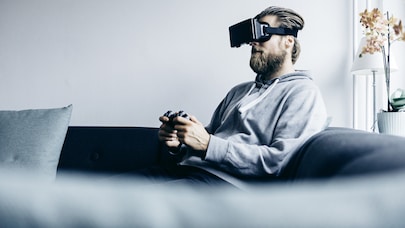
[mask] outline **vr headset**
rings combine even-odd
[[[291,35],[297,38],[298,29],[293,29],[278,27],[272,27],[267,23],[260,22],[256,19],[248,19],[243,21],[229,27],[231,47],[239,47],[243,44],[248,44],[251,42],[264,42],[270,39],[273,34],[282,35]]]

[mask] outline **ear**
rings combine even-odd
[[[293,36],[289,35],[288,34],[284,40],[285,40],[285,46],[288,50],[288,48],[292,48],[294,45],[295,41]]]

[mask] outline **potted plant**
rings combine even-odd
[[[386,85],[387,99],[386,109],[380,110],[382,111],[377,114],[378,126],[380,133],[385,133],[405,136],[405,91],[401,89],[396,90],[390,97],[390,87],[391,65],[390,56],[391,58],[391,45],[397,41],[405,41],[405,34],[402,22],[393,16],[390,16],[388,12],[385,15],[377,8],[370,11],[366,10],[360,13],[360,22],[363,28],[365,36],[367,41],[365,46],[363,47],[360,55],[367,53],[373,54],[376,52],[381,52],[382,56],[381,61],[383,61],[384,67],[384,72]]]

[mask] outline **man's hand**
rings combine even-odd
[[[174,129],[174,127],[168,124],[169,118],[165,116],[161,116],[159,119],[162,123],[158,132],[158,136],[160,141],[164,142],[166,146],[167,146],[170,148],[177,148],[180,144],[181,143],[177,135],[178,131]]]
[[[202,123],[199,122],[194,116],[190,115],[190,121],[182,117],[177,117],[173,120],[175,124],[174,128],[177,132],[177,137],[180,142],[190,147],[195,150],[205,152],[207,151],[208,146],[210,138],[210,134],[206,130]]]

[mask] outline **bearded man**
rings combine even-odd
[[[169,118],[163,115],[159,118],[162,124],[159,130],[159,138],[169,149],[173,155],[180,157],[180,162],[165,173],[168,180],[207,184],[230,183],[239,188],[250,180],[276,178],[281,175],[291,157],[309,137],[324,129],[327,119],[325,105],[319,90],[307,73],[294,70],[294,65],[300,53],[300,46],[296,37],[292,35],[280,35],[272,34],[268,40],[250,42],[252,49],[250,63],[251,68],[257,75],[254,81],[240,84],[231,89],[216,109],[209,125],[205,128],[195,116],[190,115],[190,119],[179,117],[174,118],[174,124],[168,124]],[[305,24],[303,18],[293,10],[279,7],[269,7],[255,17],[261,23],[266,23],[273,27],[277,27],[301,30]]]

